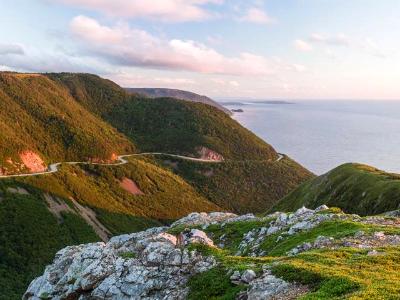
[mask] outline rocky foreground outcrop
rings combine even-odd
[[[240,226],[248,221],[258,225],[244,234],[236,249],[236,255],[257,256],[265,256],[269,255],[262,248],[262,242],[272,236],[277,243],[301,232],[309,231],[325,222],[335,220],[357,222],[361,224],[372,224],[384,226],[390,221],[390,226],[398,224],[398,219],[383,217],[360,218],[356,215],[348,215],[338,212],[332,212],[326,205],[313,210],[302,208],[291,214],[275,213],[261,218],[250,215],[238,216],[231,213],[194,213],[177,221],[169,227],[152,228],[147,231],[114,237],[108,242],[66,247],[57,253],[52,264],[46,267],[44,274],[33,281],[22,298],[28,300],[51,299],[85,300],[95,299],[186,299],[189,293],[188,281],[191,277],[214,268],[220,263],[217,257],[204,254],[191,245],[202,244],[212,248],[223,248],[227,238],[225,233],[213,239],[212,233],[207,234],[208,227],[217,226],[222,230],[231,225]],[[247,287],[237,295],[237,299],[293,299],[309,291],[307,286],[288,282],[274,276],[271,272],[269,264],[265,264],[257,273],[251,269],[243,271],[231,267],[226,270],[232,284]],[[387,235],[382,232],[367,233],[360,231],[353,235],[338,238],[327,236],[319,236],[312,242],[300,242],[285,255],[292,256],[305,251],[318,248],[335,249],[341,247],[354,247],[370,250],[367,255],[382,255],[373,248],[388,245],[400,245],[400,235]]]

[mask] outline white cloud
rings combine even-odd
[[[371,38],[358,38],[360,39],[351,38],[342,33],[334,35],[314,33],[310,35],[309,41],[317,45],[317,43],[326,45],[330,47],[335,46],[341,46],[350,48],[355,50],[362,51],[367,54],[381,58],[385,58],[397,51],[391,51],[387,49],[383,49]],[[328,56],[332,58],[336,58],[331,49],[324,51]]]
[[[313,49],[312,45],[311,45],[303,40],[299,39],[298,39],[294,41],[294,46],[297,50],[301,51],[306,52],[312,51]]]
[[[222,4],[224,0],[51,0],[55,2],[60,2],[69,5],[86,9],[97,11],[111,16],[129,18],[149,18],[157,21],[170,22],[175,22],[198,21],[215,17],[213,13],[204,8],[204,5],[209,4]]]
[[[22,46],[17,44],[4,44],[0,43],[0,55],[24,55],[24,50]]]
[[[10,70],[24,72],[83,72],[100,73],[104,72],[107,68],[104,64],[100,64],[96,59],[88,57],[81,57],[68,54],[64,52],[48,50],[50,51],[45,51],[32,47],[24,46],[24,55],[0,55],[0,65],[2,70]]]
[[[309,39],[312,42],[322,43],[330,45],[339,46],[349,46],[351,41],[350,40],[345,34],[330,35],[316,33],[312,33]]]
[[[119,25],[112,27],[104,26],[100,24],[94,19],[83,16],[78,16],[71,21],[70,28],[74,36],[79,39],[89,52],[106,59],[109,62],[123,66],[135,66],[159,69],[180,70],[212,74],[249,75],[266,75],[271,74],[276,66],[273,62],[262,56],[244,52],[235,57],[228,57],[205,45],[191,40],[185,40],[173,39],[169,40],[156,37],[145,31],[132,28],[126,25]]]
[[[375,41],[371,38],[365,38],[360,44],[360,48],[362,49],[369,54],[380,58],[386,58],[388,55],[387,51],[382,50]]]
[[[270,17],[268,16],[266,12],[258,8],[254,7],[248,9],[245,15],[239,18],[240,21],[244,21],[253,23],[262,24],[269,24],[274,22],[274,20]]]

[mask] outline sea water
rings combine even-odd
[[[352,162],[364,163],[386,171],[400,173],[400,101],[338,101],[316,100],[314,101],[297,101],[290,104],[280,103],[260,103],[252,102],[224,105],[230,109],[243,109],[243,113],[234,113],[233,118],[262,138],[274,147],[277,151],[288,155],[316,174],[322,174],[343,163]]]

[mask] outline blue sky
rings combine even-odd
[[[0,0],[0,69],[30,72],[55,72],[66,71],[95,73],[128,87],[165,87],[185,89],[218,98],[293,99],[400,99],[400,1],[394,0],[258,0],[251,1],[225,0]]]

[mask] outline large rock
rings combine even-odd
[[[194,212],[183,218],[173,223],[171,227],[181,226],[180,225],[190,226],[207,225],[213,223],[217,223],[225,221],[234,218],[239,217],[235,214],[231,213],[216,212],[210,213],[200,213]]]
[[[184,248],[178,247],[176,237],[165,232],[165,228],[155,228],[143,232],[115,237],[107,243],[97,243],[67,247],[57,253],[52,264],[46,267],[44,274],[33,281],[22,298],[36,300],[43,298],[54,299],[152,299],[185,299],[188,292],[186,285],[189,278],[195,274],[206,271],[216,265],[214,257],[204,257],[196,251],[189,251]]]
[[[205,232],[197,229],[192,229],[190,230],[184,230],[179,236],[179,242],[181,246],[184,246],[195,243],[200,244],[206,245],[211,247],[215,247],[213,241],[209,238]]]

